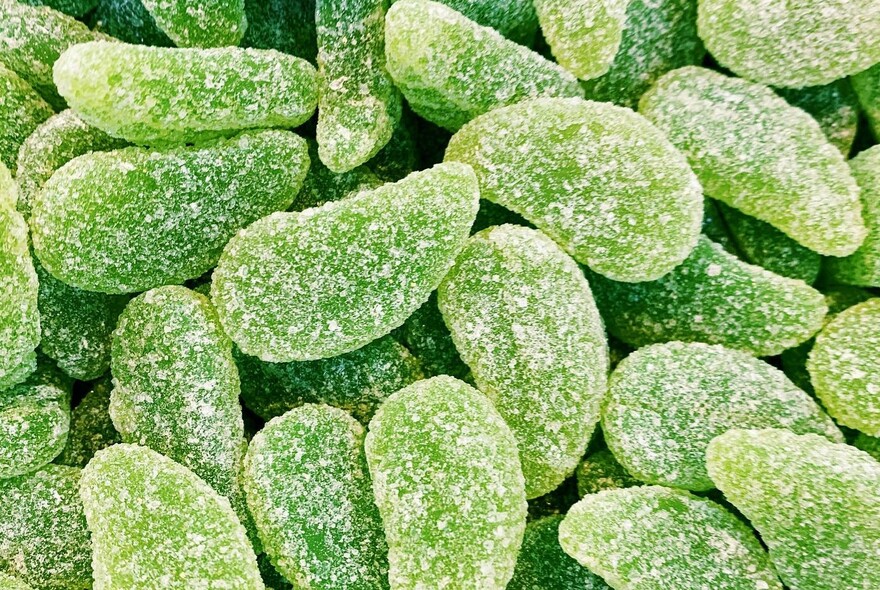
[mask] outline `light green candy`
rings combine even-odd
[[[381,515],[389,548],[389,582],[394,590],[415,590],[425,588],[462,588],[486,590],[503,590],[512,576],[525,527],[527,507],[523,479],[515,439],[502,418],[483,394],[451,377],[441,376],[418,382],[392,395],[381,407],[371,422],[365,446],[377,506]]]
[[[578,493],[580,497],[597,493],[604,490],[625,488],[642,485],[642,482],[635,478],[622,466],[608,449],[603,449],[589,455],[581,462],[576,471]]]
[[[442,0],[442,3],[459,12],[466,17],[480,25],[494,29],[509,39],[517,43],[528,47],[532,46],[538,26],[537,16],[532,2],[523,0]]]
[[[388,71],[416,114],[451,131],[455,131],[471,119],[495,108],[533,98],[553,96],[580,97],[583,93],[574,77],[557,65],[534,52],[505,38],[495,30],[478,24],[445,5],[427,0],[400,0],[391,7],[386,16],[386,54]]]
[[[269,422],[252,440],[245,461],[245,486],[249,505],[265,548],[273,563],[284,576],[301,588],[366,590],[388,588],[388,558],[381,520],[374,501],[363,445],[364,431],[362,426],[344,411],[326,406],[308,404]]]
[[[850,79],[852,87],[856,94],[859,102],[874,134],[875,138],[880,136],[880,62],[878,64],[854,76]]]
[[[880,334],[877,329],[880,321],[880,298],[874,298],[850,308],[836,316],[816,337],[816,342],[809,354],[807,366],[816,394],[828,411],[840,424],[857,429],[871,436],[880,436]]]
[[[744,78],[770,85],[795,88],[823,85],[864,70],[880,60],[880,5],[874,0],[800,0],[795,4],[770,0],[699,0],[698,31],[709,51],[720,64]]]
[[[64,52],[54,65],[54,77],[59,91],[84,121],[113,135],[136,143],[156,146],[182,144],[231,134],[242,129],[272,127],[296,127],[310,118],[317,102],[317,85],[315,68],[304,60],[275,51],[229,47],[214,49],[171,49],[103,42],[79,44]]]
[[[506,590],[610,590],[601,578],[582,566],[563,551],[559,543],[558,528],[564,516],[554,515],[529,522],[526,527],[522,545],[513,577],[508,585]]]
[[[252,224],[230,241],[213,275],[212,296],[226,331],[243,352],[270,362],[284,362],[332,357],[355,350],[401,325],[429,296],[452,265],[467,236],[478,206],[478,184],[470,167],[453,162],[409,175],[404,180],[299,213],[277,213]]]
[[[696,491],[706,491],[714,487],[705,467],[705,449],[712,439],[732,428],[785,428],[801,434],[811,433],[822,435],[834,442],[843,442],[843,436],[834,423],[810,397],[788,380],[781,371],[746,353],[700,343],[671,342],[641,348],[622,361],[611,376],[602,414],[602,427],[608,447],[630,474],[645,482]]]
[[[609,69],[619,49],[626,20],[626,12],[630,0],[533,0],[542,32],[557,62],[582,80],[589,80],[605,74]]]
[[[819,124],[830,143],[838,147],[845,158],[849,155],[857,132],[859,116],[859,106],[858,99],[849,80],[843,79],[826,85],[794,89],[776,89],[777,93],[792,105],[802,109],[811,115]]]
[[[4,590],[33,590],[32,587],[19,579],[0,571],[0,587],[4,588]]]
[[[586,496],[572,508],[559,527],[559,539],[564,551],[590,570],[599,575],[616,590],[782,590],[767,555],[750,528],[721,506],[709,500],[692,495],[688,492],[655,486],[646,486],[605,491]]]
[[[706,194],[746,213],[773,225],[803,245],[821,254],[837,256],[848,255],[857,249],[865,235],[857,186],[839,150],[827,140],[818,123],[804,111],[791,106],[767,87],[695,67],[685,67],[666,74],[641,98],[639,111],[669,136],[670,141],[686,155]]]
[[[301,0],[294,2],[287,0],[245,0],[245,11],[248,25],[241,43],[242,47],[250,47],[264,49],[273,49],[316,63],[317,49],[315,13],[315,0]]]
[[[39,94],[15,73],[0,62],[0,130],[0,164],[15,173],[18,152],[22,144],[39,125],[53,114],[52,108],[41,98]]]
[[[126,444],[118,444],[98,452],[83,471],[80,491],[93,544],[93,563],[96,588],[120,590],[152,590],[208,588],[227,588],[239,590],[264,590],[256,558],[245,532],[228,502],[188,469],[147,448]]]
[[[679,67],[700,64],[706,51],[697,35],[696,24],[697,0],[631,0],[626,10],[626,17],[619,48],[606,74],[582,83],[588,99],[605,102],[610,102],[635,109],[640,98],[660,76]]]
[[[134,147],[110,152],[96,152],[73,159],[52,176],[34,203],[31,226],[34,249],[44,268],[58,279],[81,289],[111,293],[135,292],[200,276],[216,263],[226,242],[242,227],[274,211],[283,210],[292,203],[309,166],[305,140],[285,130],[247,132],[233,138],[217,140],[205,144],[162,151]]]
[[[115,428],[109,413],[109,409],[112,387],[111,378],[107,376],[99,380],[72,411],[67,443],[64,449],[54,462],[60,464],[84,468],[96,452],[123,441]]]
[[[249,409],[267,421],[306,403],[323,403],[346,410],[362,423],[367,423],[381,404],[394,392],[424,377],[420,362],[408,350],[389,335],[378,339],[354,351],[331,358],[285,363],[269,363],[236,350],[235,357],[242,383],[241,394],[242,400]]]
[[[319,110],[316,134],[321,161],[331,170],[338,173],[346,172],[368,161],[387,144],[401,115],[401,99],[385,67],[384,34],[385,0],[317,0],[315,17],[317,26],[319,77]]]
[[[760,268],[742,262],[703,236],[693,252],[683,264],[657,281],[631,284],[611,281],[595,273],[588,273],[597,304],[610,334],[635,347],[674,340],[719,344],[760,356],[775,355],[806,340],[820,329],[826,310],[823,295],[801,281],[782,277]]]
[[[863,208],[863,215],[868,231],[866,238],[858,250],[849,256],[842,258],[828,258],[825,262],[825,268],[829,279],[836,283],[870,287],[880,286],[880,146],[875,146],[861,152],[849,162],[851,171],[861,190],[860,195]]]
[[[458,350],[471,370],[478,388],[485,393],[512,430],[517,441],[528,498],[541,496],[557,488],[576,468],[585,451],[599,418],[599,406],[607,384],[608,354],[603,325],[588,284],[578,266],[554,242],[536,230],[510,225],[486,229],[470,238],[438,291],[438,304]]]
[[[437,296],[435,291],[426,302],[408,318],[404,324],[394,332],[394,336],[417,358],[427,376],[448,375],[462,379],[471,371],[460,357],[437,304]]]
[[[218,47],[238,45],[242,38],[248,25],[246,17],[244,0],[141,0],[160,29],[179,47]]]
[[[712,479],[728,500],[748,518],[768,547],[771,559],[782,580],[792,589],[827,590],[871,590],[880,586],[880,523],[880,464],[867,454],[847,445],[833,443],[816,435],[797,435],[784,430],[732,430],[710,442],[707,453],[707,463]]]
[[[318,153],[318,144],[313,140],[307,139],[308,146],[310,166],[301,188],[289,210],[294,211],[301,211],[305,209],[319,206],[331,201],[336,201],[362,190],[370,190],[380,186],[384,183],[366,166],[359,166],[349,171],[342,173],[335,173],[326,167],[320,159]]]
[[[626,108],[575,99],[538,99],[495,110],[474,120],[454,135],[444,157],[448,161],[461,161],[473,166],[480,182],[481,197],[500,204],[524,217],[556,241],[578,261],[611,278],[622,281],[645,281],[660,278],[682,262],[693,248],[699,234],[702,215],[701,187],[682,155],[646,119]]]
[[[92,588],[91,543],[79,491],[81,469],[57,465],[47,465],[38,472],[0,480],[0,569],[19,577],[36,590],[86,590]],[[5,590],[15,590],[4,584],[0,573],[0,586]]]

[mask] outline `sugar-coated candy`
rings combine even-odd
[[[199,588],[249,590],[264,590],[256,558],[245,531],[227,501],[191,471],[168,458],[147,448],[128,444],[118,444],[98,452],[83,471],[80,491],[93,544],[93,564],[96,589],[133,590],[188,590]]]
[[[18,151],[25,140],[39,125],[53,114],[52,107],[41,98],[39,94],[14,72],[3,65],[0,60],[0,130],[0,164],[9,169],[12,173],[16,172]]]
[[[512,433],[486,396],[453,377],[441,376],[418,382],[394,394],[382,405],[370,424],[365,446],[377,506],[381,515],[389,548],[389,582],[394,590],[415,590],[425,588],[503,590],[512,576],[526,523],[525,489],[515,440]]]
[[[0,570],[0,586],[5,590],[33,590],[33,588],[18,578],[2,572]]]
[[[622,466],[608,449],[603,449],[594,453],[588,454],[577,468],[576,472],[578,492],[581,497],[609,489],[625,488],[642,485],[642,482],[634,477]]]
[[[880,137],[880,62],[870,68],[854,76],[850,80],[851,84],[875,137]]]
[[[321,161],[333,172],[346,172],[368,161],[387,144],[401,115],[401,98],[385,67],[384,34],[385,0],[317,0],[315,16],[317,29],[319,80],[318,120],[316,134]]]
[[[291,132],[280,130],[246,132],[236,137],[162,151],[136,147],[108,152],[95,152],[73,159],[52,176],[34,202],[31,226],[35,252],[46,270],[59,279],[78,288],[109,293],[137,292],[164,284],[175,283],[201,275],[215,264],[226,242],[240,228],[272,212],[288,208],[295,196],[309,167],[305,141]]]
[[[563,550],[602,578],[617,590],[783,590],[766,553],[750,528],[721,506],[712,501],[683,491],[656,486],[645,486],[604,491],[586,496],[571,509],[560,525],[559,537]]]
[[[673,271],[657,281],[638,283],[626,283],[611,281],[596,273],[590,273],[589,277],[599,309],[611,334],[631,345],[638,346],[675,340],[704,342],[746,351],[756,356],[775,355],[806,340],[820,329],[827,308],[821,293],[799,280],[785,278],[742,261],[702,236],[691,255]]]
[[[47,465],[38,472],[0,480],[0,573],[4,570],[19,577],[36,590],[84,590],[92,588],[92,571],[90,537],[79,492],[81,469],[57,465]],[[3,582],[0,575],[0,588],[11,590]]]
[[[631,0],[626,10],[626,19],[619,48],[608,71],[600,77],[585,81],[582,85],[585,89],[587,98],[598,101],[606,101],[635,109],[642,94],[662,75],[669,71],[682,67],[701,63],[706,50],[697,35],[696,22],[697,0]]]
[[[841,424],[861,431],[872,436],[880,436],[880,334],[877,329],[880,324],[880,298],[873,298],[841,312],[821,330],[809,355],[807,366],[816,394],[831,415]]]
[[[248,25],[241,43],[242,47],[249,47],[261,49],[274,49],[315,63],[318,50],[315,17],[315,0],[245,0],[245,12]]]
[[[459,12],[471,20],[481,25],[494,29],[509,39],[521,45],[531,46],[538,28],[537,16],[532,2],[525,0],[440,0],[446,5]]]
[[[698,491],[706,491],[714,487],[705,467],[705,449],[712,439],[732,428],[785,428],[801,434],[812,433],[822,435],[834,442],[843,442],[843,436],[834,423],[810,397],[788,380],[782,371],[743,352],[700,343],[671,342],[644,347],[631,354],[619,364],[611,376],[602,412],[602,427],[608,447],[630,474],[645,482]]]
[[[568,253],[597,272],[619,281],[647,281],[663,276],[684,260],[693,248],[699,233],[703,209],[700,185],[683,156],[643,117],[626,108],[583,100],[550,98],[524,102],[492,111],[472,121],[452,137],[445,160],[465,162],[473,166],[480,182],[481,197],[502,205],[523,216],[564,247]]]
[[[849,80],[843,79],[830,84],[800,88],[788,88],[776,89],[777,93],[792,105],[802,109],[811,115],[818,123],[829,141],[838,148],[846,158],[849,154],[857,133],[859,114],[859,102]]]
[[[429,296],[452,265],[467,236],[478,206],[478,183],[470,167],[454,162],[411,174],[403,180],[298,213],[275,213],[245,228],[229,242],[213,275],[212,296],[226,331],[243,352],[273,363],[327,358],[355,350],[401,325]]]
[[[583,93],[575,77],[538,54],[503,37],[495,30],[478,24],[445,5],[428,0],[399,0],[387,11],[385,40],[388,71],[416,114],[453,132],[473,118],[495,108],[538,97],[580,97]]]
[[[828,258],[825,262],[825,269],[830,280],[837,283],[870,287],[880,287],[880,146],[875,146],[861,152],[849,162],[852,173],[861,190],[860,196],[863,207],[863,217],[868,230],[867,236],[859,249],[849,256],[842,258]]]
[[[143,5],[149,12],[158,27],[179,47],[218,47],[239,45],[248,25],[245,12],[245,0],[142,0]]]
[[[766,86],[730,77],[700,67],[685,67],[666,74],[641,98],[639,111],[664,132],[689,160],[707,195],[773,225],[803,245],[823,255],[844,256],[856,251],[866,232],[861,216],[858,188],[839,150],[829,142],[816,121],[804,111],[790,105]]]
[[[313,140],[307,139],[310,163],[309,169],[301,188],[289,210],[297,211],[320,206],[331,201],[336,201],[362,190],[370,190],[380,186],[384,183],[366,166],[360,166],[343,173],[335,173],[325,166],[318,156],[318,144]]]
[[[542,32],[557,62],[580,79],[587,80],[601,76],[608,71],[619,49],[626,20],[626,12],[630,0],[533,0]]]
[[[44,5],[74,17],[81,17],[97,6],[99,0],[21,0],[23,3],[38,6]]]
[[[860,432],[853,441],[853,446],[864,451],[880,462],[880,437],[871,437]]]
[[[795,88],[823,85],[864,70],[880,60],[880,4],[875,0],[800,0],[795,3],[781,2],[774,0],[699,0],[698,31],[708,50],[719,63],[744,78],[770,85]]]
[[[707,451],[707,463],[711,478],[729,501],[748,518],[768,548],[771,560],[783,582],[792,589],[827,590],[871,590],[880,587],[880,525],[880,463],[865,453],[845,444],[836,444],[816,435],[797,435],[785,430],[731,430],[711,442]]]
[[[184,49],[153,47],[99,41],[75,45],[63,53],[54,66],[54,79],[60,93],[86,122],[112,135],[136,143],[158,146],[192,142],[230,134],[242,129],[266,127],[296,127],[310,118],[317,102],[316,72],[313,66],[302,59],[275,51],[232,47],[212,49]]]
[[[254,517],[264,548],[279,571],[299,587],[321,589],[388,589],[388,557],[381,520],[375,504],[363,446],[365,428],[344,411],[324,405],[307,404],[272,420],[252,440],[246,457],[244,478],[248,504]]]
[[[36,128],[22,143],[17,154],[17,172],[16,179],[19,189],[18,209],[28,218],[31,213],[32,203],[43,186],[55,171],[74,158],[93,151],[106,151],[126,147],[126,142],[108,135],[104,132],[85,123],[74,111],[67,109],[61,113],[51,116]]]
[[[286,363],[269,363],[236,350],[235,357],[242,383],[241,396],[243,403],[252,411],[267,421],[305,403],[322,403],[346,410],[365,425],[388,396],[423,377],[420,361],[390,336],[385,336],[351,352],[330,358]]]
[[[100,0],[94,14],[94,26],[96,31],[102,32],[128,43],[164,47],[170,47],[175,44],[159,29],[151,15],[140,0]]]
[[[461,359],[437,304],[436,292],[431,294],[430,298],[406,320],[404,324],[394,332],[394,336],[416,357],[427,376],[447,375],[463,379],[469,372],[469,368]]]
[[[109,409],[112,387],[111,378],[107,376],[97,381],[72,411],[67,443],[64,449],[54,462],[60,464],[84,468],[96,452],[117,443],[122,442],[121,437],[115,428],[109,413]]]
[[[559,542],[558,528],[563,518],[563,515],[553,515],[529,522],[526,527],[522,545],[513,577],[508,585],[506,590],[609,590],[609,586],[598,576],[592,573],[563,551]]]
[[[438,305],[458,350],[470,369],[478,388],[484,392],[510,427],[516,439],[525,480],[527,498],[534,498],[552,491],[573,472],[584,453],[599,417],[599,406],[606,387],[608,360],[604,329],[589,286],[577,264],[551,240],[536,230],[510,225],[489,228],[471,237],[438,290]]]

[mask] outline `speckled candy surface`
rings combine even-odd
[[[179,47],[219,47],[239,44],[247,27],[244,0],[141,0],[160,29]]]
[[[635,478],[622,466],[608,449],[603,449],[587,455],[577,468],[576,473],[578,494],[582,497],[589,494],[594,494],[604,490],[632,487],[642,485],[641,481]]]
[[[20,579],[2,572],[0,572],[0,585],[7,590],[33,590],[31,586],[30,586]]]
[[[77,467],[85,467],[97,451],[121,442],[121,437],[114,427],[109,411],[112,386],[111,378],[107,376],[95,382],[91,389],[76,406],[71,413],[70,426],[66,446],[54,462],[59,464]]]
[[[39,94],[13,71],[9,69],[0,62],[0,124],[4,132],[0,136],[0,164],[15,173],[18,152],[22,144],[39,125],[53,114],[52,107],[41,98]]]

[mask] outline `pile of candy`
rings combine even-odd
[[[608,590],[879,590],[880,583],[880,144],[880,0],[193,0],[0,0],[0,590]]]

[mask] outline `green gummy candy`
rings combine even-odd
[[[576,260],[617,281],[642,281],[660,278],[682,262],[693,248],[700,230],[702,211],[701,187],[682,155],[644,118],[630,110],[609,104],[572,99],[538,99],[495,110],[474,120],[453,136],[444,159],[472,164],[480,182],[481,197],[497,203],[521,215],[563,246]]]
[[[532,2],[524,0],[441,0],[444,4],[480,25],[494,29],[509,39],[521,45],[531,46],[538,28],[537,16]]]
[[[263,49],[274,49],[315,63],[318,50],[315,17],[316,0],[245,0],[245,11],[248,25],[241,43],[242,46]]]
[[[880,287],[880,146],[876,146],[861,152],[849,162],[852,173],[861,189],[860,196],[863,207],[863,215],[868,232],[863,244],[852,255],[842,258],[826,258],[825,269],[830,280],[837,283],[869,287]]]
[[[17,156],[17,174],[16,178],[20,191],[18,208],[26,217],[31,215],[32,204],[45,183],[55,171],[74,158],[93,151],[105,151],[126,147],[126,142],[110,136],[98,129],[87,124],[73,111],[69,109],[50,117],[35,129],[20,146]]]
[[[843,442],[843,436],[834,423],[810,397],[788,380],[782,371],[743,352],[700,343],[672,342],[644,347],[633,353],[620,363],[611,376],[602,414],[602,427],[608,447],[630,474],[645,482],[698,491],[707,491],[714,487],[705,467],[705,449],[712,439],[732,428],[785,428],[801,434],[811,433],[822,435],[834,442]]]
[[[592,573],[564,552],[559,542],[558,533],[559,526],[563,519],[563,515],[553,515],[529,522],[526,527],[522,545],[513,577],[508,585],[506,590],[609,590],[609,586],[598,576]]]
[[[212,49],[187,49],[161,48],[105,42],[92,42],[77,45],[64,52],[54,66],[54,78],[60,93],[84,120],[114,136],[136,143],[158,146],[179,144],[228,135],[242,129],[266,127],[296,127],[310,118],[317,102],[317,85],[315,67],[302,59],[275,51],[232,47]]]
[[[847,445],[833,443],[816,435],[796,435],[787,430],[731,430],[711,442],[707,452],[707,462],[712,479],[728,500],[749,519],[769,549],[770,557],[782,580],[793,589],[826,590],[854,589],[867,590],[880,587],[880,572],[877,568],[880,553],[880,464],[867,454]]]
[[[853,446],[867,453],[880,462],[880,437],[871,437],[861,433],[859,433],[853,442]]]
[[[625,342],[637,347],[653,343],[673,340],[707,342],[745,351],[757,356],[769,356],[777,354],[806,340],[820,329],[827,309],[822,294],[799,280],[784,278],[763,269],[742,262],[703,236],[693,252],[679,267],[657,281],[631,284],[611,281],[594,272],[589,275],[594,295],[609,332]]]
[[[263,590],[256,557],[244,529],[227,501],[188,469],[147,448],[126,444],[118,444],[98,452],[83,471],[80,491],[93,544],[93,562],[96,588],[112,588],[116,590],[151,590],[208,588],[246,590]]]
[[[0,21],[0,62],[15,72],[38,92],[49,103],[57,109],[64,109],[65,101],[59,94],[53,81],[53,64],[64,51],[75,44],[88,42],[103,38],[99,33],[92,32],[82,23],[67,15],[45,6],[32,6],[13,0],[0,0],[0,13],[3,17]]]
[[[76,468],[57,465],[48,465],[36,473],[0,480],[0,571],[5,570],[19,577],[36,590],[62,589],[71,590],[84,590],[92,588],[92,574],[90,537],[79,492],[82,471]],[[11,590],[4,583],[0,574],[0,588]]]
[[[112,385],[109,375],[96,382],[92,388],[72,411],[67,444],[61,454],[55,459],[55,463],[77,467],[85,467],[96,452],[123,441],[115,428],[109,413]]]
[[[861,431],[872,436],[880,436],[880,335],[877,331],[877,326],[880,321],[880,298],[873,298],[848,309],[839,314],[825,326],[816,338],[816,342],[809,354],[807,366],[816,394],[833,417],[841,424]]]
[[[276,213],[249,226],[230,241],[213,276],[212,296],[227,333],[243,352],[270,362],[284,362],[332,357],[355,350],[397,328],[429,297],[453,263],[474,220],[478,204],[477,180],[469,166],[453,163],[414,173],[401,181],[299,213]]]
[[[344,411],[326,406],[308,404],[269,422],[251,441],[245,463],[245,484],[247,499],[265,549],[280,572],[299,587],[322,589],[388,589],[387,550],[380,517],[374,501],[363,445],[365,429]]]
[[[4,66],[0,60],[0,130],[0,164],[9,169],[12,173],[16,173],[18,151],[27,138],[39,125],[53,114],[52,107],[41,98],[39,94],[13,71]]]
[[[157,26],[151,15],[140,0],[100,0],[94,14],[94,26],[96,31],[100,31],[128,43],[152,46],[170,47],[174,45],[172,41]]]
[[[523,478],[515,439],[502,418],[483,394],[451,377],[441,376],[418,382],[394,394],[382,405],[370,424],[365,446],[377,506],[381,515],[389,548],[389,584],[396,590],[415,590],[425,588],[468,588],[484,590],[503,590],[512,576],[526,523],[526,503]]]
[[[495,108],[538,97],[580,97],[583,93],[574,76],[536,53],[503,37],[495,30],[478,24],[445,5],[427,0],[400,0],[392,5],[386,16],[386,51],[388,71],[416,114],[451,131],[455,131],[471,119]]]
[[[517,441],[528,498],[535,498],[556,489],[575,469],[583,455],[599,418],[599,405],[605,391],[608,368],[608,354],[603,325],[588,284],[576,263],[548,238],[536,230],[510,225],[489,228],[471,237],[438,290],[438,304],[456,346],[480,390],[485,393],[511,429]]]
[[[427,376],[448,375],[462,379],[470,372],[468,366],[462,361],[437,304],[436,292],[431,294],[429,300],[413,313],[400,328],[395,331],[395,336],[418,360]]]
[[[601,76],[608,71],[619,49],[626,20],[626,12],[630,0],[535,0],[534,4],[542,32],[557,62],[580,79],[587,80]]]
[[[12,576],[2,572],[0,572],[0,586],[5,590],[33,590],[31,586],[22,581],[18,578]]]
[[[866,232],[861,216],[858,188],[839,150],[829,142],[816,121],[804,111],[790,105],[767,87],[697,67],[685,67],[664,75],[640,101],[640,112],[667,134],[669,138],[688,158],[707,195],[773,225],[803,245],[821,254],[839,256],[850,254],[861,244]]]
[[[31,227],[35,251],[45,269],[59,279],[77,288],[108,293],[134,292],[199,276],[215,265],[225,245],[238,229],[270,213],[287,208],[294,199],[309,166],[305,140],[285,130],[245,132],[237,137],[163,151],[135,147],[109,152],[94,152],[74,159],[52,175],[34,203]]]
[[[93,9],[99,2],[99,0],[19,0],[24,3],[35,6],[40,6],[44,5],[74,17],[81,17]]]
[[[291,211],[301,211],[305,209],[319,206],[328,202],[340,200],[345,197],[363,190],[378,188],[384,183],[366,166],[360,166],[343,173],[335,173],[325,166],[318,156],[318,144],[312,139],[307,140],[310,160],[310,166],[301,188],[290,208]]]
[[[559,537],[563,549],[580,563],[602,577],[616,590],[703,590],[710,588],[721,590],[782,590],[767,555],[750,528],[720,505],[684,491],[654,486],[646,486],[604,491],[586,496],[572,507],[560,526]]]
[[[387,144],[401,115],[401,99],[385,67],[384,36],[385,0],[317,0],[315,14],[317,30],[319,77],[319,108],[316,134],[321,161],[333,172],[346,172],[368,161]]]
[[[843,79],[827,85],[793,89],[777,89],[776,92],[792,105],[804,110],[815,119],[830,142],[837,147],[846,158],[849,154],[857,133],[859,114],[859,102],[849,80]]]
[[[625,488],[642,485],[641,481],[635,478],[622,466],[608,449],[603,449],[589,455],[581,462],[576,471],[578,493],[580,497],[590,494],[594,494],[604,490]]]
[[[218,47],[238,45],[242,38],[248,25],[246,17],[244,0],[142,0],[143,5],[149,12],[158,27],[179,47]]]
[[[770,85],[795,88],[823,85],[864,70],[880,60],[880,5],[874,0],[800,0],[796,3],[778,2],[755,2],[751,0],[700,0],[698,18],[699,33],[713,57],[722,65],[744,78]]]
[[[268,363],[236,351],[235,357],[242,383],[241,397],[246,407],[267,421],[306,403],[323,403],[346,410],[362,423],[367,423],[378,408],[392,393],[424,377],[419,360],[390,336],[385,336],[351,352],[330,358],[286,363]]]
[[[589,80],[582,84],[589,99],[617,104],[635,109],[640,98],[661,75],[680,67],[701,63],[706,50],[697,35],[696,22],[697,0],[631,0],[626,10],[626,19],[619,48],[607,72],[600,77]]]

